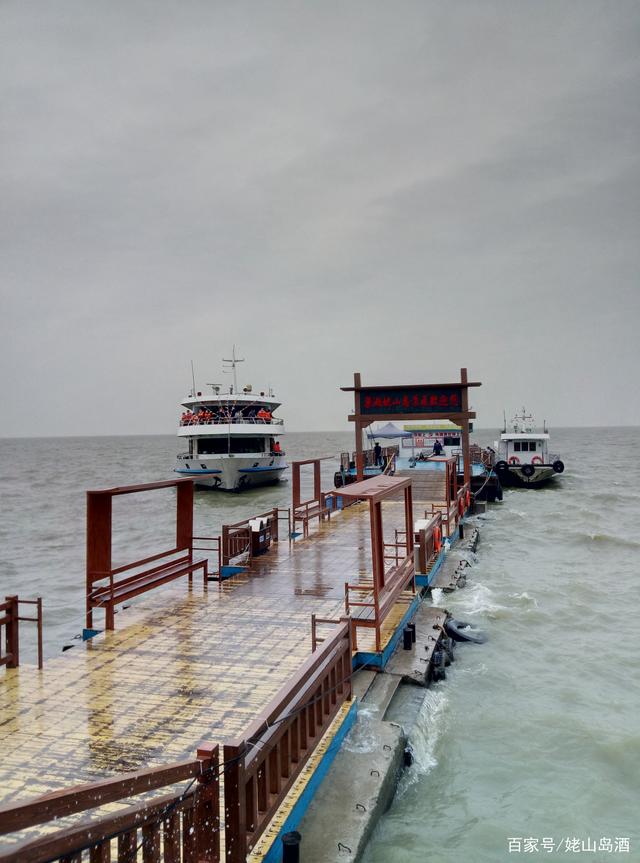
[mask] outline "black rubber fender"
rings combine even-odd
[[[554,472],[560,474],[564,472],[565,468],[564,463],[559,459],[555,461],[554,462],[552,466],[554,471]]]
[[[497,474],[504,473],[508,471],[509,467],[507,462],[503,460],[499,460],[496,464],[494,469]]]
[[[479,644],[483,643],[488,639],[483,631],[470,629],[470,623],[449,618],[445,624],[445,629],[448,635],[455,641],[475,643]]]
[[[535,469],[533,465],[529,464],[522,465],[522,473],[525,477],[530,478],[534,475]]]

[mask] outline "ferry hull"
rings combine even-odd
[[[228,456],[223,458],[200,458],[187,461],[179,459],[175,472],[180,476],[192,478],[197,487],[237,492],[252,488],[280,482],[287,467],[284,457],[280,456],[258,457],[253,456],[241,457]]]
[[[558,475],[550,465],[534,466],[534,473],[528,478],[522,471],[522,466],[510,465],[506,468],[496,473],[503,487],[515,487],[533,489],[541,488],[546,485]]]

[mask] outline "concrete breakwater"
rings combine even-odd
[[[455,642],[447,637],[445,627],[448,611],[430,604],[430,594],[433,587],[449,590],[465,587],[481,534],[474,527],[466,537],[456,540],[430,586],[423,588],[422,601],[412,621],[415,626],[415,640],[408,651],[400,644],[385,667],[377,672],[364,668],[354,672],[353,691],[359,702],[357,721],[347,736],[323,783],[313,799],[298,829],[301,835],[301,859],[313,863],[330,863],[337,860],[354,863],[360,860],[376,824],[392,802],[404,769],[411,765],[413,757],[410,741],[414,736],[427,695],[426,688],[443,678],[442,671],[455,656]]]

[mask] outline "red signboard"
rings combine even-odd
[[[434,387],[410,386],[400,389],[368,388],[360,391],[360,414],[370,416],[391,414],[432,413],[458,412],[462,411],[462,387]]]

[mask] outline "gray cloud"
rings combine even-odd
[[[485,385],[473,394],[481,424],[490,425],[522,401],[554,424],[640,423],[640,406],[632,385],[640,365],[638,266],[639,9],[636,3],[554,2],[532,3],[95,3],[4,3],[1,15],[0,124],[1,253],[2,285],[0,435],[24,434],[24,418],[37,406],[38,422],[25,430],[39,434],[172,432],[193,357],[201,382],[220,378],[220,360],[234,341],[246,357],[245,372],[255,385],[274,384],[291,428],[341,428],[350,400],[336,391],[358,368],[367,382],[449,380],[463,364]]]

